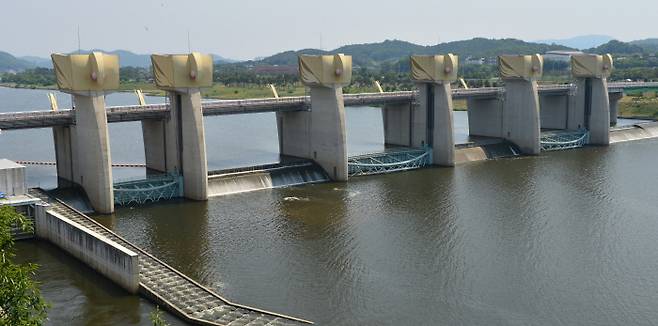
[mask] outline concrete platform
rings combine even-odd
[[[26,167],[6,159],[0,159],[0,193],[2,193],[6,196],[18,196],[26,194],[27,190],[25,175]]]
[[[195,281],[138,247],[124,239],[94,220],[60,201],[49,197],[47,193],[33,188],[30,192],[35,197],[50,203],[49,209],[58,214],[134,252],[139,255],[139,273],[140,277],[139,288],[139,293],[159,304],[188,323],[202,325],[289,325],[312,324],[308,321],[234,303]]]

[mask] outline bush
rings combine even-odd
[[[13,249],[14,242],[11,233],[12,226],[17,225],[25,231],[32,231],[32,224],[11,206],[0,206],[0,325],[41,325],[45,322],[48,305],[41,296],[37,282],[32,279],[38,267],[34,264],[20,265],[13,263],[14,254]]]

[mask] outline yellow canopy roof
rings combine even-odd
[[[212,86],[213,80],[213,63],[212,56],[194,52],[190,54],[172,54],[163,55],[155,54],[151,55],[154,77],[156,85],[160,88],[166,89],[185,88],[200,88]]]
[[[507,55],[499,56],[498,63],[499,73],[503,79],[536,79],[541,77],[543,72],[543,57],[538,54],[533,55]]]
[[[572,55],[571,62],[572,73],[574,77],[581,77],[586,78],[590,77],[599,78],[606,78],[610,76],[613,69],[614,68],[612,55],[608,54],[604,55],[583,54],[581,55]]]
[[[99,52],[94,52],[90,54],[75,54],[71,55],[55,54],[51,55],[57,82],[59,89],[65,92],[92,91],[97,91],[116,90],[119,86],[119,56],[106,54]]]
[[[300,79],[305,86],[314,86],[335,87],[346,86],[350,84],[352,75],[352,57],[340,54],[334,55],[324,55],[320,56],[302,55],[298,59]]]
[[[427,82],[452,81],[457,80],[458,66],[458,57],[452,54],[445,55],[417,56],[411,56],[411,70],[412,80]]]

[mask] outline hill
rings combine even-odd
[[[81,50],[80,53],[89,53],[93,51],[99,51],[111,54],[119,55],[121,67],[136,67],[149,68],[151,67],[150,54],[138,54],[125,50],[117,50],[107,51],[100,49],[94,49],[90,50]],[[34,67],[52,68],[52,63],[50,58],[45,58],[33,56],[25,56],[18,59],[29,65],[29,68]],[[216,63],[232,63],[237,61],[228,59],[216,54],[212,54],[213,58]],[[79,51],[69,52],[73,55]]]
[[[622,42],[617,40],[613,40],[609,42],[594,48],[587,49],[585,52],[592,53],[603,54],[607,53],[614,54],[640,54],[645,52],[644,48],[638,45],[630,43]]]
[[[50,58],[45,58],[34,56],[22,56],[24,57],[19,57],[19,59],[29,62],[35,66],[36,67],[48,68],[52,68],[52,62]]]
[[[0,72],[16,72],[35,67],[33,63],[15,57],[9,53],[0,51]]]
[[[560,45],[552,45],[528,42],[516,39],[495,39],[475,38],[470,40],[450,42],[437,45],[430,48],[429,54],[436,53],[448,53],[448,52],[462,56],[481,57],[490,58],[505,54],[534,54],[536,53],[543,54],[548,51],[563,50],[573,50],[575,49]]]
[[[548,44],[556,44],[578,49],[588,49],[596,47],[606,43],[614,39],[610,36],[604,35],[583,35],[570,38],[560,39],[555,39],[539,40],[534,42]]]
[[[387,61],[396,61],[413,54],[423,55],[424,54],[451,53],[466,57],[480,57],[489,58],[504,54],[525,54],[542,53],[553,50],[574,50],[571,48],[559,45],[551,45],[527,42],[515,39],[495,39],[476,38],[469,40],[449,42],[431,46],[425,46],[398,40],[387,40],[383,42],[376,43],[356,44],[343,46],[331,51],[324,51],[316,49],[307,49],[296,51],[287,51],[268,57],[256,62],[261,64],[274,65],[295,65],[297,61],[297,56],[301,54],[313,54],[342,53],[353,56],[354,64],[358,66],[375,66]]]
[[[630,44],[642,47],[646,52],[653,53],[658,53],[658,38],[648,38],[650,39],[638,40],[630,42]]]

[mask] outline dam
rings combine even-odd
[[[339,217],[346,214],[344,208],[332,206],[331,202],[337,198],[334,196],[344,196],[343,199],[348,201],[355,196],[357,197],[365,191],[368,191],[364,188],[359,188],[359,184],[370,183],[363,178],[355,178],[353,181],[357,187],[355,192],[346,191],[334,183],[329,183],[325,185],[318,184],[314,186],[306,187],[301,192],[299,188],[286,188],[269,192],[255,192],[252,194],[249,190],[253,188],[277,188],[277,184],[298,184],[308,182],[319,182],[337,178],[341,173],[336,169],[332,170],[325,167],[318,168],[314,159],[306,158],[299,158],[300,160],[293,162],[286,162],[284,158],[277,163],[213,170],[209,170],[207,179],[208,185],[208,196],[212,197],[211,191],[213,178],[219,180],[218,192],[223,193],[241,194],[242,195],[229,196],[224,199],[235,204],[247,196],[254,196],[260,200],[267,202],[269,201],[262,196],[268,196],[268,194],[275,194],[284,195],[280,198],[269,198],[278,203],[274,206],[264,209],[273,209],[275,206],[278,214],[282,214],[291,218],[301,218],[306,223],[310,223],[304,227],[312,229],[313,221],[303,218],[309,214],[309,209],[314,209],[312,213],[317,213],[316,209],[326,210],[331,213],[335,214]],[[516,144],[512,140],[500,139],[505,137],[484,136],[476,135],[476,137],[469,137],[468,141],[453,147],[455,152],[452,161],[457,162],[476,161],[492,157],[504,156],[505,152],[509,156],[518,156],[529,150]],[[389,158],[395,155],[399,155],[402,159],[397,159],[393,162],[397,164],[401,162],[413,161],[418,158],[424,159],[431,156],[428,151],[422,151],[406,153],[403,156],[400,151],[385,149],[383,145],[387,143],[385,138],[387,133],[384,127],[387,123],[383,123],[381,131],[384,136],[382,147],[383,151],[379,149],[366,152],[362,155],[352,155],[348,150],[346,156],[362,165],[372,164],[364,160],[376,160],[380,161],[384,158]],[[652,138],[654,133],[653,126],[649,123],[641,123],[637,122],[622,126],[613,128],[610,132],[610,142],[613,143],[624,140],[643,139]],[[243,266],[250,266],[243,269],[253,272],[255,266],[267,262],[276,265],[275,262],[267,260],[265,256],[272,253],[267,251],[263,252],[258,248],[249,247],[249,251],[259,253],[256,260],[252,261],[242,261]],[[199,209],[203,212],[204,208],[209,203],[179,202],[174,202],[170,204],[175,206],[180,205],[185,206],[185,210],[192,212]],[[339,324],[349,323],[347,319],[343,319],[349,314],[338,314],[339,317],[334,317],[323,315],[316,311],[312,314],[318,317],[319,320],[325,323],[331,323],[332,318],[344,318],[337,320]],[[315,190],[320,191],[325,198],[318,202],[302,193],[308,189],[311,193]],[[389,177],[377,178],[373,182],[386,182],[391,179],[405,178],[409,177],[409,173],[400,173],[399,175],[393,174]],[[189,235],[194,238],[193,234],[202,234],[199,229],[187,229],[179,224],[177,232]],[[444,174],[443,169],[429,168],[425,170],[414,172],[422,176],[435,173]],[[400,198],[391,202],[394,208],[402,209],[406,206],[404,202],[399,202]],[[204,254],[202,248],[201,251],[192,253],[191,257],[202,257]],[[257,277],[264,277],[256,272],[259,276],[253,275],[244,275],[247,280]],[[241,285],[234,288],[249,289],[248,284],[241,283]],[[283,114],[294,113],[303,113],[308,111],[300,110],[302,111],[287,111]],[[373,320],[377,320],[382,316],[377,317],[372,315],[364,314]],[[485,93],[492,92],[499,95],[500,90],[486,90]],[[379,115],[379,120],[386,117],[381,112],[374,111]],[[159,204],[152,207],[146,207],[145,210],[158,209]],[[267,215],[263,210],[256,210],[260,216]],[[583,151],[596,151],[596,147],[583,149]],[[229,212],[232,210],[222,205],[221,209]],[[422,163],[423,167],[434,165],[431,163]],[[235,266],[226,268],[239,270],[241,268]],[[324,225],[320,224],[319,227],[324,228],[330,227],[330,225]],[[251,219],[251,223],[258,225],[258,221]],[[370,207],[366,202],[360,202],[365,207]],[[324,267],[332,268],[338,268],[330,264]],[[222,278],[214,278],[210,276],[205,276],[211,279],[217,280]],[[536,138],[540,146],[542,142],[540,138]],[[284,307],[278,307],[285,311],[291,311]],[[532,170],[522,171],[527,174],[532,172]],[[213,286],[221,287],[226,285],[217,284]],[[441,203],[447,205],[446,207],[450,208],[450,203]],[[363,317],[358,317],[361,321],[366,322]],[[431,160],[427,162],[435,162],[433,155]],[[169,204],[163,202],[165,209]],[[359,211],[358,208],[353,207],[350,209]],[[241,182],[233,182],[240,179],[243,178]],[[518,186],[518,182],[510,182]],[[609,126],[606,126],[606,134],[608,131]],[[129,211],[122,210],[127,215]],[[567,151],[559,155],[566,155]],[[109,223],[113,223],[110,216]],[[404,323],[404,320],[399,320],[400,323]],[[428,114],[426,117],[434,118]],[[428,137],[424,139],[426,141],[431,138]],[[413,191],[410,193],[420,195]],[[341,275],[345,278],[351,276]],[[312,232],[309,236],[313,239]],[[469,128],[467,135],[471,133]],[[270,285],[276,288],[278,285]],[[329,289],[325,289],[321,292],[325,292]],[[248,289],[245,293],[251,293]],[[400,167],[394,168],[399,171]],[[227,179],[232,181],[226,183]],[[397,182],[404,182],[402,179]],[[420,185],[422,182],[415,182]],[[340,279],[333,281],[340,282]],[[336,195],[331,193],[336,191]],[[222,212],[221,216],[226,216]],[[97,217],[102,220],[102,216]],[[295,224],[290,226],[295,228]],[[335,250],[330,246],[330,250]],[[319,265],[315,263],[315,268]],[[467,122],[470,126],[471,121]],[[245,183],[247,186],[240,185]],[[412,166],[415,168],[421,166]],[[421,188],[416,191],[422,191]],[[135,224],[139,221],[133,221]],[[345,247],[341,250],[347,250]],[[365,258],[363,262],[368,261]],[[253,295],[257,296],[255,291]],[[272,305],[277,308],[276,304]],[[350,162],[348,159],[348,167]],[[252,259],[255,257],[250,255]],[[415,148],[411,146],[408,148]],[[349,183],[347,187],[350,188]],[[462,209],[469,210],[462,207]],[[360,248],[364,250],[367,248]]]

